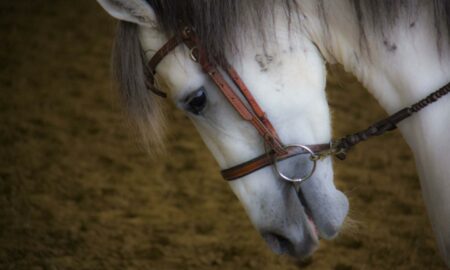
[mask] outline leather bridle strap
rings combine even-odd
[[[254,98],[249,90],[233,67],[230,65],[228,63],[226,69],[228,74],[245,98],[246,100],[250,105],[255,113],[264,125],[268,128],[275,134],[277,133],[271,123],[266,116],[265,112],[261,109],[259,105]]]
[[[165,57],[173,50],[184,41],[178,36],[174,36],[167,41],[153,56],[148,63],[148,66],[152,73],[153,74],[155,74],[157,65],[161,62],[164,57]]]
[[[155,83],[154,76],[156,72],[156,68],[158,64],[162,61],[162,59],[166,56],[179,45],[184,41],[179,37],[178,36],[174,36],[167,41],[153,56],[148,63],[147,67],[151,73],[151,76],[147,76],[150,81],[146,82],[146,85],[148,89],[157,95],[166,98],[167,94],[154,86]]]
[[[217,68],[213,67],[208,72],[208,74],[215,84],[219,87],[221,91],[230,103],[243,119],[249,121],[255,128],[258,132],[264,139],[271,149],[273,149],[276,153],[281,154],[285,153],[284,147],[279,138],[276,132],[273,128],[269,121],[265,116],[264,112],[258,112],[250,103],[251,110],[246,106],[240,98],[233,90],[231,87],[225,80]],[[246,99],[253,99],[253,96],[244,95],[241,88],[240,89]],[[261,113],[259,114],[263,117],[259,117],[257,113]]]
[[[274,163],[274,152],[270,152],[261,155],[255,158],[230,168],[221,171],[221,174],[224,179],[228,181],[236,180],[237,179],[250,174],[260,169],[270,165]],[[310,155],[311,153],[302,148],[296,147],[288,147],[284,149],[286,150],[285,154],[277,155],[277,161],[281,161],[288,158],[304,154]],[[314,153],[319,153],[328,151],[330,148],[330,144],[316,144],[314,145],[307,145],[306,147],[310,149]]]

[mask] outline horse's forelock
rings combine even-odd
[[[146,87],[147,76],[152,76],[151,72],[146,72],[147,68],[145,57],[139,40],[138,29],[137,25],[125,22],[119,22],[117,30],[113,54],[113,74],[118,84],[118,87],[122,97],[123,102],[126,107],[133,124],[140,131],[145,146],[150,153],[157,153],[163,150],[164,124],[165,123],[163,109],[161,105],[161,98],[150,92]]]

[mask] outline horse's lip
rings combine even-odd
[[[307,214],[306,213],[307,219],[307,226],[310,233],[313,237],[316,242],[319,242],[320,238],[319,232],[317,226],[312,217]]]
[[[313,237],[313,239],[317,242],[320,240],[319,231],[315,222],[310,208],[309,207],[308,203],[305,198],[301,189],[302,188],[300,188],[297,193],[300,201],[303,207],[304,212],[306,217],[307,228],[309,232]]]
[[[274,252],[277,254],[285,254],[290,256],[295,259],[303,259],[311,255],[317,248],[319,244],[319,236],[317,227],[313,219],[311,211],[306,201],[301,192],[297,193],[297,194],[302,206],[299,214],[303,215],[304,221],[302,226],[304,234],[304,239],[299,242],[299,239],[288,235],[280,234],[276,232],[262,232],[261,234],[264,239],[272,250]]]

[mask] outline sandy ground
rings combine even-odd
[[[250,223],[239,203],[219,174],[217,166],[188,121],[180,112],[169,115],[171,124],[167,141],[168,155],[150,159],[140,147],[133,132],[128,127],[117,94],[110,89],[109,62],[115,23],[92,0],[66,1],[20,0],[22,1],[0,1],[0,269],[309,269],[445,269],[437,254],[429,223],[427,219],[411,154],[398,132],[367,142],[353,151],[346,162],[335,161],[336,183],[350,197],[352,224],[335,241],[322,243],[321,249],[310,259],[300,264],[271,253]],[[340,135],[357,130],[384,116],[376,102],[351,78],[345,75],[343,80],[332,79],[328,90],[335,126],[335,134]]]

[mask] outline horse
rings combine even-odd
[[[268,141],[264,136],[271,135],[283,145],[306,146],[323,144],[331,141],[330,113],[325,91],[326,75],[326,63],[339,63],[359,80],[377,100],[387,113],[392,114],[423,98],[450,81],[450,1],[438,0],[434,1],[340,0],[336,1],[312,0],[260,0],[256,1],[204,0],[178,1],[172,0],[96,0],[109,14],[120,21],[116,38],[114,63],[116,76],[128,110],[142,134],[148,148],[157,153],[161,147],[165,123],[161,96],[166,96],[190,118],[220,167],[227,169],[267,153]],[[308,161],[297,157],[271,161],[278,164],[285,174],[280,174],[267,165],[245,174],[239,174],[235,180],[229,182],[231,188],[244,207],[252,223],[273,252],[299,258],[309,256],[317,249],[320,239],[331,239],[337,236],[347,216],[349,205],[347,197],[334,186],[332,160],[330,156]],[[450,145],[448,135],[450,128],[450,96],[444,96],[440,101],[390,128],[397,127],[413,152],[424,199],[440,253],[450,267]],[[265,131],[261,133],[242,117],[242,113],[218,85],[198,62],[198,47],[183,45],[181,41],[164,52],[151,71],[147,64],[171,38],[184,32],[187,26],[195,33],[195,40],[200,41],[205,59],[211,59],[224,84],[232,90],[241,90],[239,84],[245,82],[245,86],[251,93],[250,101],[241,101],[239,106],[252,105],[253,101],[263,110],[261,118],[271,125],[259,124]],[[225,71],[229,66],[239,76],[237,81]],[[309,170],[311,161],[315,164],[312,175],[304,172]],[[241,99],[248,97],[238,93],[233,98]]]

